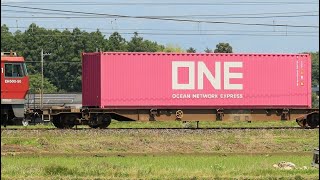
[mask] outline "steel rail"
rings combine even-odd
[[[6,130],[30,130],[28,131],[37,130],[43,131],[52,130],[93,130],[91,131],[98,130],[98,131],[105,130],[105,131],[112,130],[278,130],[276,129],[282,130],[286,129],[293,130],[297,129],[306,130],[315,129],[319,129],[319,127],[314,128],[304,127],[212,127],[208,128],[108,128],[104,129],[84,128],[74,128],[68,129],[48,128],[1,128],[1,131]]]

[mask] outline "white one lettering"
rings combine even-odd
[[[204,83],[203,79],[204,75],[205,75],[211,84],[215,89],[221,89],[221,80],[220,82],[221,76],[221,67],[220,62],[216,62],[215,67],[215,74],[214,78],[213,76],[207,67],[204,63],[205,62],[199,62],[198,65],[198,89],[203,89],[203,85]]]
[[[177,90],[195,90],[195,62],[187,61],[172,61],[172,89]],[[211,84],[214,89],[221,90],[221,62],[215,62],[214,77],[204,62],[200,61],[197,64],[197,80],[198,84],[197,89],[204,89],[204,76],[206,76],[208,80]],[[231,84],[229,79],[239,78],[243,78],[243,73],[231,73],[229,68],[243,68],[243,62],[224,62],[224,66],[223,70],[224,76],[224,89],[229,90],[243,90],[243,84]],[[182,84],[178,83],[178,68],[188,68],[188,74],[189,82],[186,84]]]
[[[224,65],[224,89],[231,90],[242,90],[243,88],[242,84],[230,84],[230,79],[233,78],[243,78],[242,73],[230,73],[230,68],[233,67],[242,68],[242,62],[225,62]]]
[[[194,62],[186,61],[173,61],[172,64],[172,89],[194,89],[195,87],[195,81],[194,83],[195,71]],[[184,67],[188,68],[189,80],[190,81],[186,84],[179,84],[178,81],[178,68],[182,68],[180,67]]]

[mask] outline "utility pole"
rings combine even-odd
[[[44,57],[43,53],[43,49],[41,49],[41,76],[42,74],[41,79],[41,83],[40,98],[40,109],[44,108],[43,107],[43,78],[44,80],[43,75],[44,77],[43,72],[43,57]]]
[[[41,91],[40,96],[40,107],[42,110],[43,106],[43,93],[44,89],[43,85],[44,79],[43,66],[44,56],[48,56],[52,54],[50,53],[43,54],[45,53],[43,53],[43,49],[41,49],[41,76],[42,74],[41,81],[41,88],[40,93]]]

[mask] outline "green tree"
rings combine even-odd
[[[129,50],[127,50],[128,46],[127,48],[127,43],[125,39],[121,37],[121,36],[118,32],[114,32],[114,33],[110,35],[108,40],[106,41],[107,47],[106,46],[107,51],[120,52],[125,52]]]
[[[169,44],[168,43],[162,51],[163,52],[171,52],[180,53],[185,52],[179,45]]]
[[[312,108],[319,108],[319,96],[315,93],[313,91],[312,96]]]
[[[196,49],[195,49],[192,47],[188,48],[186,51],[189,53],[196,53]]]
[[[27,62],[30,61],[35,61],[35,63],[28,63],[28,67],[30,74],[35,74],[40,72],[40,53],[43,48],[44,52],[51,53],[51,55],[44,58],[44,74],[46,78],[50,79],[50,82],[58,88],[58,91],[77,92],[81,92],[81,56],[81,52],[93,52],[97,49],[104,49],[106,46],[104,37],[99,30],[90,33],[82,31],[78,28],[72,29],[71,31],[66,29],[62,31],[56,30],[50,30],[41,28],[34,24],[32,24],[24,34],[23,44],[25,45],[24,50],[24,56]]]
[[[312,86],[318,86],[319,84],[319,52],[314,52],[316,53],[309,53],[311,54],[312,64]]]
[[[316,52],[303,52],[303,54],[309,54],[311,55],[312,67],[312,73],[311,71],[312,79],[312,83],[311,85],[312,87],[319,86],[319,53],[318,51]],[[312,94],[312,107],[314,108],[318,108],[319,106],[319,98],[314,91]]]
[[[1,26],[1,52],[9,52],[11,50],[16,51],[15,47],[14,49],[16,43],[15,42],[13,34],[10,32],[8,27],[5,24]]]
[[[154,52],[161,51],[164,47],[160,45],[159,45],[155,42],[154,42],[147,40],[143,40],[143,38],[139,36],[137,32],[135,32],[133,37],[131,39],[129,43],[128,41],[128,51],[131,52]]]
[[[34,75],[29,75],[30,85],[30,92],[33,93],[40,93],[41,87],[41,74],[32,74]],[[49,78],[44,78],[43,85],[44,89],[44,93],[56,93],[57,91],[57,87],[52,84],[48,79]]]
[[[312,65],[312,84],[313,88],[315,86],[319,86],[319,52],[316,52],[312,53],[311,51],[310,55],[311,53]],[[317,94],[313,92],[312,95],[312,107],[315,108],[319,108],[319,96],[315,95]]]
[[[216,50],[215,48],[214,53],[232,53],[232,51],[233,53],[232,48],[229,44],[230,43],[220,43],[216,45]]]
[[[213,51],[207,47],[206,48],[204,51],[206,53],[213,53]]]

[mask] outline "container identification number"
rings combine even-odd
[[[22,83],[22,80],[5,80],[5,83],[11,84],[12,82],[12,84],[17,83]]]

